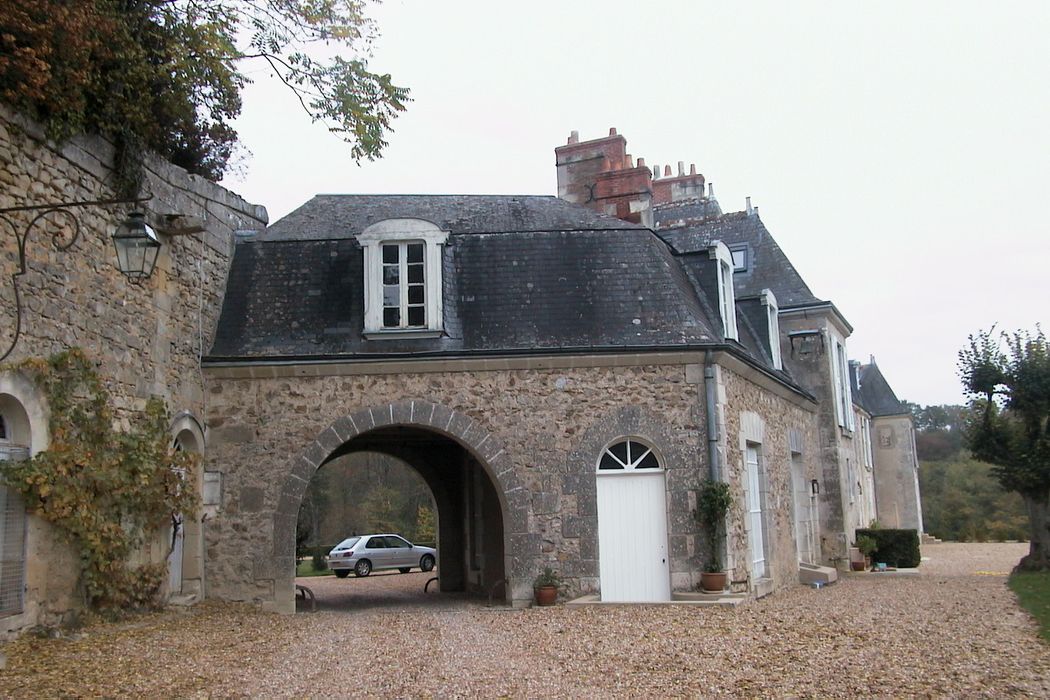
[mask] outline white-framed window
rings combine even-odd
[[[626,439],[610,445],[603,453],[599,461],[598,470],[604,471],[660,470],[659,461],[650,447],[636,440]]]
[[[721,241],[716,241],[709,249],[709,257],[716,261],[718,298],[718,306],[725,337],[729,339],[738,340],[736,317],[735,296],[733,283],[734,265],[732,254],[728,248]]]
[[[855,428],[848,366],[844,342],[836,338],[832,338],[833,349],[831,358],[835,388],[835,397],[836,417],[839,426],[851,431]]]
[[[443,329],[442,270],[442,251],[449,234],[432,223],[417,219],[389,219],[369,226],[356,238],[364,251],[365,336],[371,339],[387,337],[437,337]]]
[[[779,313],[777,301],[772,291],[768,289],[762,289],[762,304],[766,307],[767,326],[772,364],[775,369],[781,370],[783,367],[780,343]]]
[[[745,243],[744,245],[735,245],[730,247],[730,251],[733,264],[734,272],[742,272],[747,270],[749,266],[749,250]]]

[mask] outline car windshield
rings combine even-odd
[[[352,537],[344,540],[337,545],[334,549],[339,550],[343,550],[352,548],[360,539],[360,537]]]

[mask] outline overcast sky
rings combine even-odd
[[[818,297],[833,301],[856,329],[848,344],[850,357],[867,361],[872,354],[900,397],[925,404],[961,402],[955,356],[969,333],[987,327],[1029,328],[1046,319],[1050,295],[1050,227],[1040,209],[1050,189],[1050,3],[883,2],[879,3],[541,2],[522,3],[389,0],[372,12],[382,34],[371,67],[413,90],[408,111],[398,118],[383,160],[356,166],[343,143],[309,120],[295,101],[260,69],[247,93],[238,129],[249,152],[244,173],[223,183],[269,210],[272,222],[319,193],[416,193],[557,194],[553,151],[575,128],[583,140],[604,136],[612,126],[628,139],[628,152],[653,164],[697,163],[725,212],[741,210],[749,194],[762,219]]]

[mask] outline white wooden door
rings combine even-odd
[[[759,458],[757,447],[749,444],[746,449],[746,460],[748,488],[749,542],[752,558],[752,572],[755,579],[767,577],[767,566],[765,556],[765,543],[764,520],[762,509],[762,487],[760,479]]]
[[[670,600],[670,583],[667,540],[665,478],[661,471],[629,471],[597,474],[597,493],[601,595],[603,601],[632,602],[658,602]]]

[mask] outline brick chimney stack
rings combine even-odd
[[[626,139],[612,128],[607,137],[580,142],[576,131],[572,132],[566,144],[555,149],[559,198],[626,220],[653,226],[652,210],[652,172],[645,165],[644,158],[639,158],[636,166],[626,149]]]

